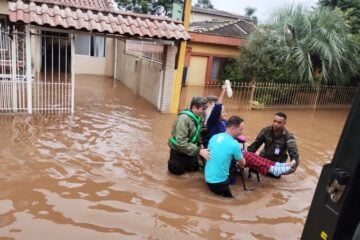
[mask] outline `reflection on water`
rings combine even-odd
[[[201,173],[193,173],[178,177],[167,174],[168,147],[166,143],[175,114],[161,114],[145,101],[133,95],[130,90],[118,83],[114,84],[110,79],[82,76],[77,78],[76,95],[76,113],[72,115],[5,115],[0,117],[0,238],[9,239],[167,239],[297,239],[301,234],[315,187],[322,165],[331,159],[347,115],[347,110],[327,111],[288,111],[288,127],[297,137],[301,158],[301,164],[296,173],[276,180],[262,176],[259,184],[253,179],[248,180],[248,184],[256,188],[251,192],[244,192],[239,181],[233,188],[235,200],[223,199],[214,195],[208,190]],[[249,141],[255,137],[261,127],[271,123],[274,111],[248,111],[237,113],[246,119],[246,131]]]

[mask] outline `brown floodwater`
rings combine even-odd
[[[168,149],[167,140],[175,114],[160,114],[146,101],[134,95],[126,87],[107,78],[80,75],[77,79],[76,92],[76,112],[72,115],[0,115],[0,239],[32,240],[81,239],[91,240],[134,239],[277,239],[299,239],[301,234],[322,166],[331,160],[349,110],[286,110],[288,117],[287,126],[296,136],[301,159],[301,164],[295,174],[284,176],[278,180],[262,176],[259,184],[254,177],[246,182],[254,191],[243,191],[240,180],[231,187],[236,198],[230,200],[216,196],[208,190],[201,172],[186,174],[180,177],[170,175],[167,170]],[[274,111],[244,111],[236,113],[246,119],[245,134],[250,142],[262,127],[271,123]]]

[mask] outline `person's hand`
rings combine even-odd
[[[287,174],[290,174],[295,172],[298,165],[296,161],[294,160],[290,160],[292,161],[288,162],[288,164],[290,167],[290,169]]]
[[[297,168],[297,164],[296,159],[295,161],[294,159],[290,161],[290,166],[291,168],[295,168],[296,169]]]
[[[205,148],[201,149],[200,150],[199,155],[205,159],[205,160],[209,160],[211,156],[210,151],[207,149],[203,149]]]
[[[243,168],[246,166],[246,161],[244,157],[243,159],[242,159],[238,161],[237,162],[238,167]]]
[[[225,84],[222,85],[222,90],[225,91],[226,89],[227,88]]]

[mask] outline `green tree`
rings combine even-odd
[[[340,9],[343,13],[345,18],[348,22],[351,27],[351,32],[356,35],[352,39],[360,45],[360,1],[358,0],[331,0],[333,1],[325,0],[320,0],[319,3],[320,6],[327,6],[333,9]],[[358,76],[349,76],[350,80],[353,85],[358,85],[358,84],[360,80],[360,75],[356,75]]]
[[[271,30],[265,26],[252,34],[245,45],[240,47],[239,54],[237,61],[237,69],[232,72],[237,75],[237,80],[249,82],[249,81],[272,82],[282,83],[299,81],[296,74],[289,68],[287,64],[283,64],[282,61],[277,54],[274,54],[271,40],[269,37],[268,32]]]
[[[239,78],[243,80],[255,80],[279,82],[293,82],[342,83],[350,81],[352,77],[357,75],[360,69],[359,46],[354,40],[354,35],[351,34],[350,28],[342,15],[340,11],[327,8],[318,8],[310,12],[304,9],[300,6],[294,6],[279,10],[280,11],[274,13],[273,22],[265,26],[261,26],[248,41],[246,45],[240,48],[240,56],[238,61],[239,73]]]
[[[344,15],[351,27],[352,33],[360,33],[360,1],[358,0],[320,0],[318,5],[322,6],[329,7],[333,9],[338,8],[342,11],[343,11],[345,15]]]
[[[152,7],[151,14],[156,15],[162,15],[170,17],[172,12],[173,3],[182,3],[185,1],[181,0],[159,0],[155,1],[153,0],[152,3]]]
[[[245,10],[245,15],[246,17],[254,19],[255,23],[257,23],[257,19],[258,20],[256,16],[254,16],[255,11],[256,13],[256,8],[251,7],[247,7],[243,10]]]
[[[119,8],[122,9],[139,13],[157,15],[166,16],[171,17],[172,11],[173,3],[182,3],[185,1],[181,0],[115,0],[118,4]]]
[[[299,78],[303,81],[314,82],[314,80],[319,82],[346,81],[349,75],[356,74],[358,71],[360,61],[358,55],[359,46],[352,41],[351,29],[339,11],[326,8],[319,8],[309,13],[300,6],[295,6],[283,9],[276,13],[269,36],[274,41],[273,48],[274,54],[277,54],[286,64],[291,63],[290,67],[297,71]]]
[[[211,2],[211,0],[198,0],[196,4],[195,5],[196,7],[207,8],[213,9],[214,7]]]
[[[120,8],[125,10],[134,12],[138,13],[142,13],[146,14],[150,11],[151,7],[151,0],[116,0],[117,3]]]

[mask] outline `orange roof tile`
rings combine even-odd
[[[181,22],[163,17],[121,11],[113,6],[113,0],[23,0],[9,1],[9,18],[11,22],[21,22],[54,27],[73,28],[71,29],[103,32],[108,33],[134,36],[147,37],[176,40],[189,40],[190,36],[183,26]]]

